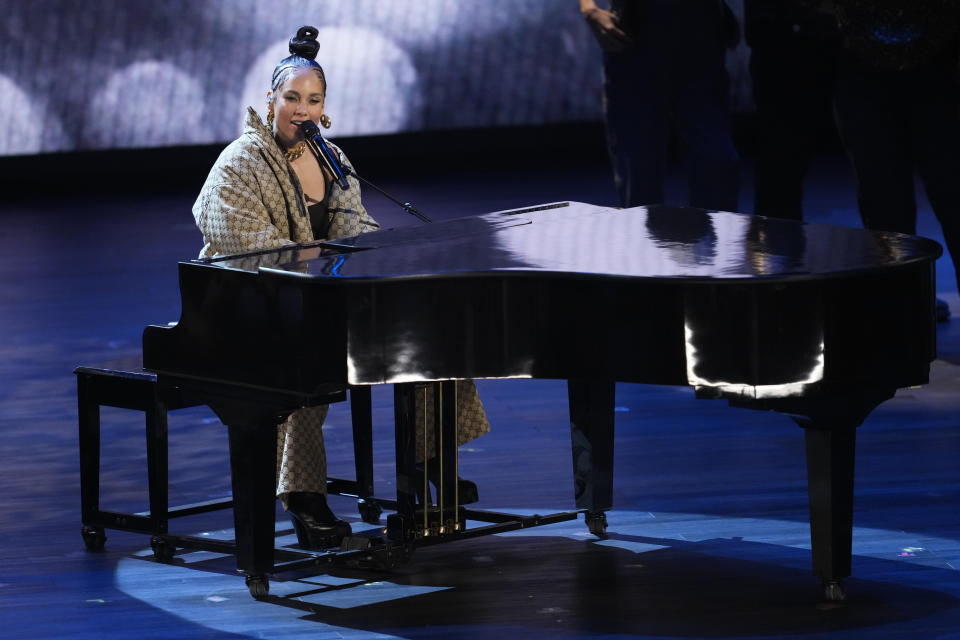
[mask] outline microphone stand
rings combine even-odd
[[[424,222],[434,222],[430,218],[420,212],[410,202],[402,202],[375,184],[359,175],[350,167],[337,162],[333,152],[327,147],[323,138],[316,126],[311,120],[303,123],[301,127],[304,131],[307,144],[321,166],[326,168],[340,183],[343,188],[347,188],[345,177],[352,174],[360,181],[373,188],[387,198],[404,209],[408,213]]]
[[[433,223],[432,219],[420,212],[409,202],[402,202],[375,184],[364,178],[357,173],[350,167],[346,165],[342,165],[342,169],[346,175],[352,175],[362,182],[366,185],[371,187],[390,200],[402,208],[408,213],[424,222]]]

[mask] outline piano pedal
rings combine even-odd
[[[390,514],[387,519],[387,536],[390,541],[399,542],[409,542],[426,538],[435,538],[441,536],[455,535],[466,530],[466,509],[462,506],[458,506],[457,518],[451,517],[451,509],[446,509],[441,515],[441,508],[432,505],[426,511],[426,524],[424,514],[424,509],[418,507],[412,516],[398,513]]]
[[[340,545],[340,551],[365,551],[383,547],[385,543],[383,539],[377,537],[362,535],[351,535],[353,536],[344,537]]]

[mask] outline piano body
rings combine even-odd
[[[395,384],[399,494],[388,526],[391,540],[406,546],[428,534],[417,524],[412,483],[412,383],[435,380],[442,385],[444,455],[455,462],[453,380],[477,378],[547,378],[568,380],[576,505],[596,534],[604,531],[603,511],[612,506],[614,386],[616,382],[692,386],[698,397],[727,399],[731,404],[788,413],[806,432],[813,568],[830,600],[844,597],[842,581],[850,572],[855,431],[870,411],[901,388],[925,383],[935,354],[934,263],[942,251],[936,242],[912,236],[670,206],[613,209],[569,201],[418,226],[383,230],[347,239],[179,264],[182,316],[176,326],[147,326],[143,338],[144,368],[156,372],[159,385],[196,394],[229,425],[239,567],[255,595],[266,594],[266,575],[273,569],[275,424],[290,411],[367,385]],[[445,478],[455,478],[455,465],[446,465]]]

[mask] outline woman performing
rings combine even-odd
[[[359,183],[353,175],[347,177],[348,189],[343,189],[306,144],[300,125],[308,120],[327,127],[330,121],[324,113],[326,86],[325,74],[315,58],[319,48],[316,28],[304,26],[290,42],[290,55],[276,66],[267,98],[268,118],[265,126],[253,108],[248,108],[243,134],[223,151],[210,172],[192,211],[205,242],[201,258],[275,248],[297,243],[352,236],[380,227],[361,204]],[[328,410],[327,405],[299,409],[278,427],[277,460],[277,493],[292,518],[299,544],[313,549],[334,546],[351,533],[350,525],[334,516],[326,502],[326,460],[321,427]],[[458,397],[459,445],[489,432],[489,426],[473,382],[461,382]],[[460,503],[476,502],[478,490],[473,482],[459,480]],[[350,166],[341,149],[329,143],[342,165]],[[439,465],[427,465],[431,483],[440,481],[433,472]],[[416,424],[425,424],[421,412]],[[432,407],[432,399],[427,398],[424,406]],[[417,437],[422,444],[423,433],[420,429]],[[430,436],[426,445],[433,451]]]

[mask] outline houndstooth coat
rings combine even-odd
[[[211,170],[193,208],[193,215],[205,241],[199,257],[212,257],[280,247],[315,240],[301,186],[284,153],[255,111],[249,107],[242,135],[225,148]],[[278,428],[277,464],[278,474],[277,495],[299,490],[326,494],[326,464],[322,427],[328,409],[326,405],[301,409],[293,413]],[[329,185],[328,213],[331,217],[329,239],[348,237],[379,228],[379,224],[367,213],[361,202],[359,181],[352,175],[347,177],[349,188],[344,191],[335,181]],[[473,381],[461,381],[458,397],[459,445],[489,432],[489,425]],[[432,413],[432,396],[427,395],[417,407],[417,424],[423,424],[425,410],[429,419]],[[423,431],[418,429],[417,452],[424,451]],[[350,164],[339,147],[331,144],[344,164]],[[433,450],[432,432],[428,430],[427,451]]]
[[[210,172],[193,209],[195,220],[204,237],[204,246],[199,257],[241,253],[314,240],[310,219],[299,182],[284,153],[254,110],[249,108],[242,135],[224,149]],[[361,202],[360,185],[353,175],[347,177],[349,188],[345,191],[334,181],[330,186],[328,213],[331,217],[329,238],[348,237],[379,228],[378,223],[369,216]],[[349,164],[342,150],[330,144],[339,153],[342,164]]]

